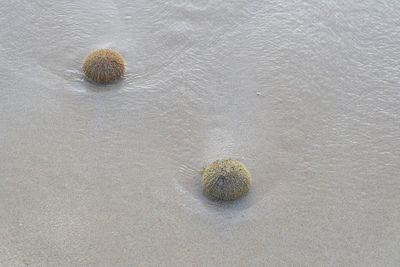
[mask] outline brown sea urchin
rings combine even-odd
[[[228,159],[229,160],[218,160],[211,163],[204,169],[202,177],[202,182],[204,191],[210,198],[222,200],[233,200],[239,198],[244,195],[248,192],[251,186],[251,174],[247,169],[240,161]]]
[[[84,61],[82,68],[85,75],[87,79],[94,81],[98,83],[109,83],[117,80],[122,78],[124,74],[125,70],[125,66],[124,61],[121,55],[117,52],[111,49],[99,49],[93,51],[87,55]]]

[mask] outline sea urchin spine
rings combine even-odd
[[[87,55],[84,61],[82,69],[87,79],[94,81],[98,83],[109,83],[117,80],[122,78],[124,74],[125,70],[125,66],[124,61],[121,55],[117,52],[111,49],[100,49],[93,51]]]
[[[251,186],[251,174],[247,169],[240,161],[228,159],[229,160],[218,160],[213,162],[206,167],[203,172],[202,178],[202,182],[204,191],[210,198],[222,200],[233,200],[239,198],[244,195],[248,192]]]

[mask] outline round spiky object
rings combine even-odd
[[[83,71],[87,79],[94,81],[98,83],[109,83],[117,80],[122,78],[124,74],[125,70],[125,66],[124,61],[121,55],[117,52],[111,49],[99,49],[93,51],[87,55],[84,61],[83,66]]]
[[[206,167],[203,172],[202,178],[202,182],[204,191],[210,198],[222,200],[233,200],[239,198],[244,195],[248,192],[251,186],[251,174],[247,169],[240,161],[236,160],[229,159],[227,160],[218,160],[213,162]]]

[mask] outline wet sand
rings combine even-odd
[[[74,1],[60,4],[45,0],[11,2],[1,4],[0,55],[0,90],[0,266],[350,266],[398,266],[400,237],[400,66],[400,4],[392,2],[286,1],[172,1]],[[247,196],[237,201],[225,203],[208,200],[201,192],[200,170],[208,163],[221,158],[235,158],[244,162],[253,175],[253,187]],[[82,60],[90,50],[103,47],[114,48],[125,57],[127,72],[123,81],[101,87],[84,81],[81,69]]]

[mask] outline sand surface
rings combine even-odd
[[[117,0],[113,1],[0,1],[0,91],[0,266],[399,266],[400,257],[400,1],[263,1],[259,0],[231,1],[208,0],[140,1]],[[235,158],[243,161],[253,175],[253,189],[244,199],[230,203],[213,202],[203,196],[200,185],[200,170],[209,162],[220,158]],[[80,67],[84,56],[94,48],[113,47],[125,57],[127,69],[125,79],[119,83],[106,86],[96,86],[83,80]]]

